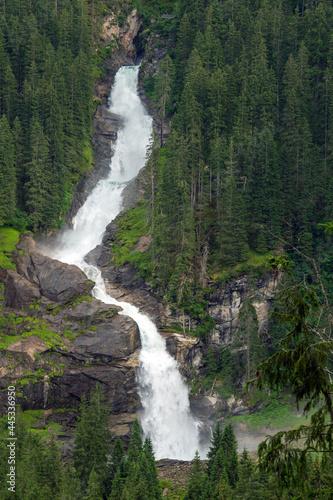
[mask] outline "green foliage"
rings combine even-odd
[[[311,248],[324,238],[318,237],[317,222],[326,224],[332,214],[332,163],[330,159],[333,102],[331,34],[332,9],[329,2],[305,2],[300,13],[295,7],[295,2],[277,2],[271,10],[266,1],[239,4],[232,2],[181,2],[177,5],[173,27],[174,44],[170,44],[168,53],[157,76],[146,75],[145,86],[160,112],[163,127],[166,98],[175,105],[168,109],[172,115],[171,132],[164,149],[157,152],[158,144],[148,150],[149,185],[145,197],[149,204],[149,222],[153,253],[153,270],[164,293],[183,310],[192,301],[199,302],[208,276],[223,284],[247,273],[256,278],[265,273],[265,261],[279,246],[283,236],[296,246],[299,237],[306,238]],[[170,58],[175,69],[171,84],[165,87],[166,65],[172,67]],[[149,27],[146,36],[154,29]]]
[[[18,242],[19,238],[19,233],[14,229],[9,228],[5,227],[0,227],[0,266],[10,269],[17,270],[11,258],[11,252],[15,251],[15,246]]]
[[[279,467],[282,481],[286,484],[291,480],[297,484],[299,471],[304,471],[308,453],[315,451],[323,453],[323,462],[327,461],[331,449],[333,412],[332,395],[332,385],[328,368],[331,362],[331,351],[333,344],[326,328],[333,323],[332,315],[323,284],[315,262],[312,258],[308,257],[314,268],[322,297],[304,282],[297,282],[291,270],[291,265],[285,258],[279,258],[270,262],[275,270],[282,266],[286,275],[284,284],[279,293],[281,299],[284,304],[284,310],[275,313],[279,320],[290,328],[280,344],[282,348],[258,367],[258,377],[250,383],[256,384],[259,389],[266,385],[270,388],[280,389],[288,383],[297,403],[306,401],[302,412],[306,415],[315,408],[308,425],[302,425],[290,431],[280,432],[264,441],[259,448],[259,456],[262,464],[271,469]]]
[[[211,441],[211,446],[207,454],[208,459],[202,497],[203,500],[210,498],[232,498],[232,487],[236,485],[238,478],[238,470],[237,445],[232,425],[228,424],[222,432],[218,421]]]
[[[203,338],[207,337],[210,332],[211,332],[215,325],[215,320],[209,316],[207,315],[206,315],[201,322],[201,324],[195,328],[192,332],[194,336],[197,336]]]
[[[187,488],[186,494],[185,495],[184,500],[200,500],[201,494],[203,489],[204,473],[203,469],[198,452],[197,451],[193,460],[192,465],[189,482]]]
[[[64,329],[63,332],[62,331],[64,337],[72,342],[76,341],[75,340],[75,335],[72,331],[68,329]]]
[[[110,499],[115,500],[122,497],[139,500],[144,498],[148,500],[161,500],[161,494],[157,474],[152,444],[149,438],[145,440],[144,444],[142,443],[141,430],[138,420],[136,419],[133,426],[127,458],[128,459],[124,460],[123,451],[118,440],[116,441],[111,459],[111,463],[109,466],[109,473],[113,479]]]
[[[259,328],[256,311],[251,302],[248,300],[243,302],[239,314],[239,329],[233,340],[232,348],[234,351],[235,358],[238,358],[236,362],[239,374],[248,381],[252,378],[259,363],[265,359],[265,347],[263,341],[259,336]]]
[[[151,258],[149,252],[149,243],[147,243],[141,251],[134,251],[135,247],[138,243],[140,238],[149,235],[145,221],[145,205],[141,203],[136,207],[125,212],[117,221],[118,232],[117,233],[117,241],[113,243],[111,249],[114,254],[114,261],[116,265],[122,265],[126,263],[131,263],[137,270],[139,275],[146,278],[150,278],[152,269]]]
[[[75,449],[73,453],[74,459],[74,465],[79,478],[83,485],[87,485],[90,480],[95,483],[95,478],[91,479],[92,470],[95,469],[98,475],[100,481],[104,481],[106,476],[107,468],[107,461],[106,456],[110,448],[111,434],[107,427],[109,410],[101,385],[97,383],[95,389],[90,393],[89,402],[83,396],[80,407],[80,417],[75,438]]]
[[[17,411],[15,433],[17,440],[15,463],[15,493],[7,491],[8,485],[4,480],[0,486],[0,492],[1,498],[18,498],[24,500],[28,500],[32,495],[37,500],[41,500],[46,497],[52,500],[60,499],[60,494],[61,484],[64,479],[63,474],[63,467],[55,438],[45,431],[48,435],[48,443],[44,443],[42,436],[36,432],[28,429],[28,426],[20,411]],[[6,475],[8,472],[8,448],[4,447],[0,447],[0,466],[6,462],[1,471]],[[3,418],[0,425],[1,443],[7,436],[7,430],[5,422]],[[68,478],[69,484],[72,479],[72,475]]]
[[[17,317],[13,314],[4,315],[0,313],[0,325],[1,329],[0,336],[0,349],[6,349],[11,344],[19,340],[24,341],[31,336],[35,335],[45,342],[48,349],[56,346],[60,346],[64,345],[59,334],[49,329],[47,324],[35,318],[18,316]]]
[[[0,32],[0,56],[1,60],[0,95],[0,164],[1,190],[0,224],[9,224],[21,231],[27,228],[38,230],[61,225],[66,211],[68,211],[72,192],[79,178],[92,165],[92,153],[89,144],[91,126],[93,71],[93,39],[98,39],[101,25],[100,2],[94,2],[90,5],[82,0],[75,0],[70,3],[45,1],[42,7],[36,2],[28,6],[14,0],[3,9]]]
[[[248,415],[236,416],[228,418],[227,421],[236,424],[244,424],[251,430],[259,430],[267,427],[272,430],[290,427],[294,428],[300,425],[309,423],[309,416],[305,416],[300,413],[295,404],[290,401],[290,396],[278,396],[276,392],[269,395],[263,391],[258,391],[258,395],[254,397],[252,395],[249,401],[251,407],[260,402],[260,410]],[[310,416],[313,412],[313,409],[310,414]]]

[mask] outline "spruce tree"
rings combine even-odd
[[[235,500],[251,500],[255,498],[259,500],[267,498],[265,494],[263,485],[261,484],[259,474],[245,447],[240,458],[238,470],[239,472],[239,478],[236,486],[235,493]]]
[[[141,428],[137,417],[134,421],[133,427],[130,439],[130,444],[128,450],[126,465],[127,475],[130,469],[135,463],[139,458],[143,448]]]
[[[89,480],[87,486],[87,491],[85,496],[83,497],[87,500],[103,500],[101,484],[101,480],[100,475],[96,473],[95,468],[93,467],[89,476]]]
[[[32,121],[30,129],[30,160],[26,166],[28,176],[28,180],[25,185],[26,193],[26,203],[29,213],[34,225],[34,230],[46,227],[48,223],[52,223],[54,214],[52,208],[52,175],[49,154],[49,147],[39,120],[35,117]]]
[[[95,388],[90,394],[89,402],[83,397],[80,407],[80,418],[75,439],[75,448],[73,453],[74,459],[74,465],[78,475],[84,486],[87,485],[93,467],[100,478],[100,482],[104,481],[107,470],[107,456],[110,446],[111,434],[107,427],[109,410],[100,384],[97,384]]]
[[[13,139],[11,130],[8,121],[7,117],[4,113],[0,121],[0,225],[5,224],[10,218],[14,216],[16,207],[16,184],[15,161],[15,156]]]
[[[155,98],[160,113],[161,121],[161,146],[163,146],[164,140],[164,132],[163,130],[166,113],[168,107],[171,103],[171,92],[173,83],[174,75],[174,68],[172,60],[167,54],[161,63],[156,79]]]
[[[114,479],[113,479],[111,492],[108,498],[108,500],[118,500],[123,498],[124,482],[124,478],[122,478],[122,474],[120,466],[116,472]]]
[[[220,233],[219,237],[221,253],[221,260],[224,265],[234,265],[238,262],[246,261],[248,250],[247,237],[245,225],[245,210],[243,196],[237,185],[235,153],[233,141],[229,148],[229,157],[226,163],[227,167],[224,181],[222,189]]]
[[[147,480],[149,492],[152,499],[157,500],[161,498],[161,495],[155,462],[153,447],[150,438],[146,438],[144,444],[143,449],[143,453],[145,457],[146,462],[145,473]]]
[[[222,434],[223,434],[220,424],[220,422],[217,422],[215,429],[214,429],[210,448],[207,454],[208,462],[206,471],[208,476],[210,476],[215,458],[219,449],[221,445]]]
[[[201,461],[198,452],[196,452],[192,464],[189,481],[184,499],[185,500],[200,500],[203,490],[204,477],[204,473]]]
[[[249,300],[242,303],[242,305],[239,314],[239,331],[234,341],[233,347],[237,349],[245,349],[245,376],[246,382],[253,378],[255,370],[258,365],[263,359],[263,349],[264,349],[262,341],[259,337],[259,328],[257,316],[255,308]]]
[[[224,429],[222,434],[220,447],[219,449],[223,455],[223,458],[225,463],[225,467],[230,485],[234,488],[237,482],[238,478],[238,466],[237,447],[237,443],[232,424],[228,424]]]

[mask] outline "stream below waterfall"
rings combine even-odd
[[[128,181],[134,178],[145,164],[146,148],[149,143],[152,127],[152,120],[145,110],[137,93],[139,66],[124,66],[117,72],[110,97],[110,111],[121,116],[124,122],[118,136],[108,178],[100,180],[78,212],[73,222],[73,229],[64,231],[59,239],[57,244],[47,251],[48,256],[69,264],[74,264],[81,268],[89,278],[96,283],[92,294],[104,303],[118,305],[124,310],[120,313],[130,316],[139,326],[142,347],[139,358],[139,365],[136,375],[139,393],[143,409],[140,420],[144,435],[151,437],[156,458],[174,458],[191,461],[197,449],[203,459],[207,450],[200,445],[200,423],[191,415],[189,401],[189,389],[180,374],[176,362],[167,351],[166,343],[151,320],[134,306],[125,302],[120,302],[108,295],[100,270],[96,267],[85,262],[84,257],[101,242],[106,226],[121,212],[122,202],[122,192]]]

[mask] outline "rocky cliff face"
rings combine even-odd
[[[135,376],[140,338],[136,323],[130,318],[118,314],[120,308],[105,304],[89,296],[93,285],[79,268],[48,258],[38,251],[31,236],[22,236],[14,256],[17,271],[2,269],[0,277],[5,286],[2,316],[7,320],[0,346],[0,386],[3,390],[7,385],[16,385],[18,394],[18,403],[25,409],[42,409],[46,410],[69,409],[63,416],[63,423],[70,426],[73,419],[73,410],[77,409],[83,395],[88,395],[98,381],[105,389],[113,416],[121,415],[120,420],[133,421],[140,402],[136,389]],[[2,413],[6,410],[6,391],[0,391]],[[126,431],[122,424],[120,432]]]
[[[215,320],[216,324],[214,329],[210,335],[209,341],[213,346],[222,347],[227,347],[231,344],[235,334],[238,329],[238,318],[240,309],[244,301],[251,299],[256,310],[259,326],[259,334],[264,335],[267,333],[269,321],[268,314],[273,295],[278,283],[277,279],[273,275],[269,277],[250,281],[248,277],[242,277],[237,280],[222,287],[216,287],[209,296],[209,301],[208,314]]]
[[[108,101],[115,74],[122,65],[134,65],[136,57],[136,49],[133,43],[140,29],[142,22],[135,8],[129,15],[125,23],[121,27],[117,22],[116,15],[112,14],[106,17],[104,21],[101,39],[106,47],[112,46],[114,51],[111,57],[107,57],[103,64],[103,68],[104,76],[96,81],[94,91],[95,97],[95,101],[101,103],[97,108],[93,120],[93,130],[92,143],[94,154],[94,169],[86,175],[86,177],[80,181],[74,194],[70,211],[67,215],[67,224],[71,226],[73,218],[99,180],[108,176],[114,146],[117,139],[117,135],[118,131],[121,126],[121,118],[108,110]]]
[[[161,333],[166,339],[168,351],[177,359],[181,373],[188,381],[201,380],[205,375],[205,364],[204,355],[209,348],[216,350],[230,346],[239,327],[238,318],[243,303],[250,299],[256,310],[259,326],[259,334],[268,337],[269,319],[268,313],[272,303],[274,293],[278,284],[277,279],[271,275],[255,280],[245,276],[223,286],[218,286],[213,283],[209,284],[212,290],[206,299],[208,303],[207,312],[215,321],[215,327],[208,337],[204,342],[190,335],[184,335],[174,331],[173,326],[176,323],[183,325],[191,331],[196,325],[196,321],[176,310],[172,314],[170,309],[166,303],[151,285],[137,275],[135,268],[131,265],[114,266],[112,250],[112,243],[117,241],[117,221],[113,221],[107,228],[101,245],[94,250],[87,256],[87,260],[99,266],[110,294],[120,300],[130,302],[152,318],[160,329]],[[213,387],[209,390],[191,396],[191,406],[197,417],[209,425],[213,425],[218,414],[220,417],[248,413],[258,410],[258,407],[249,408],[243,400],[234,396],[224,400]]]

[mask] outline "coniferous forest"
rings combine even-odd
[[[151,230],[153,238],[153,269],[174,302],[190,314],[199,303],[208,278],[219,274],[221,269],[232,269],[236,264],[246,263],[254,252],[263,254],[284,246],[284,241],[296,246],[304,244],[321,258],[331,261],[330,246],[317,223],[329,222],[332,218],[332,47],[332,24],[333,6],[331,1],[306,2],[288,1],[230,1],[221,2],[185,1],[177,3],[175,42],[164,59],[157,77],[146,80],[163,118],[166,113],[173,115],[170,136],[164,147],[151,155],[149,164],[152,171],[153,186],[147,194],[151,208]]]
[[[92,111],[92,87],[93,83],[92,64],[93,51],[92,44],[93,36],[86,1],[19,1],[2,2],[0,24],[0,108],[1,116],[0,133],[1,183],[0,220],[2,224],[10,224],[20,230],[27,228],[37,230],[59,226],[69,208],[73,190],[81,171],[85,169],[89,160]]]
[[[245,379],[246,390],[286,390],[310,417],[306,425],[275,434],[259,446],[258,457],[238,449],[232,424],[215,427],[206,461],[196,453],[186,487],[176,491],[171,483],[158,479],[151,440],[142,441],[139,421],[135,421],[127,449],[106,427],[110,411],[98,384],[88,400],[81,400],[73,453],[64,459],[54,438],[45,441],[37,432],[32,432],[18,413],[18,432],[16,494],[9,492],[4,480],[7,473],[7,450],[3,438],[0,445],[1,499],[39,500],[50,499],[128,500],[179,499],[189,500],[254,499],[331,499],[333,494],[332,307],[333,246],[333,0],[137,0],[111,3],[98,0],[0,0],[0,227],[43,234],[62,229],[78,181],[93,168],[92,131],[94,81],[104,72],[100,37],[103,15],[115,9],[120,25],[135,7],[144,21],[138,37],[138,50],[143,50],[154,35],[167,50],[156,72],[147,70],[147,60],[142,63],[142,82],[161,124],[151,139],[144,176],[144,196],[140,203],[118,219],[119,239],[112,247],[116,264],[132,263],[140,276],[170,305],[172,312],[188,316],[195,326],[190,333],[206,341],[215,324],[207,311],[209,295],[215,287],[221,287],[246,274],[251,281],[270,273],[282,279],[272,305],[269,335],[259,338],[256,312],[250,300],[244,302],[239,317],[239,329],[230,349],[206,350],[206,373],[210,382],[220,375],[236,391]],[[146,253],[134,252],[130,259],[125,249],[132,226],[151,239]],[[7,427],[3,418],[0,433],[5,438]],[[246,357],[238,355],[246,345]],[[161,14],[173,14],[163,21]]]

